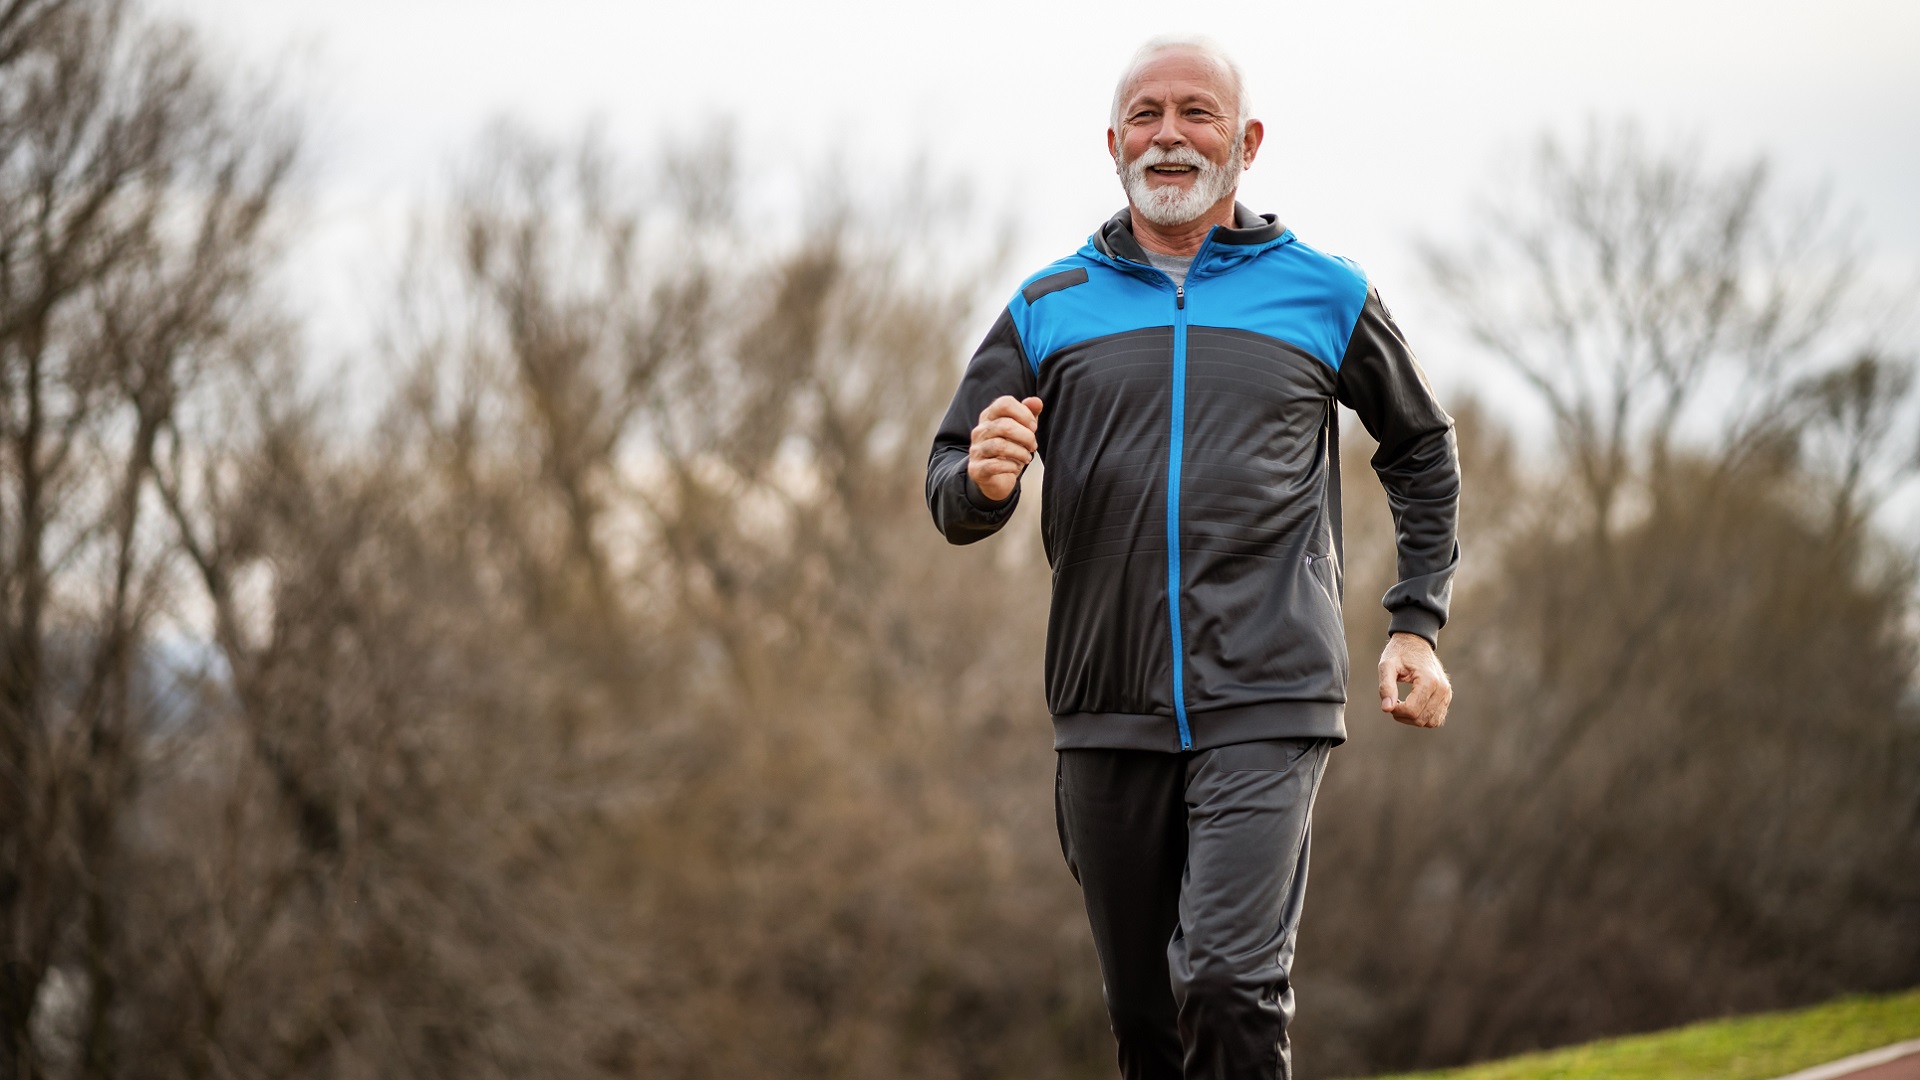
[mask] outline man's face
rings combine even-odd
[[[1175,226],[1195,220],[1236,191],[1239,174],[1252,159],[1260,140],[1259,124],[1253,122],[1243,134],[1237,127],[1238,103],[1222,73],[1203,56],[1187,50],[1168,49],[1135,71],[1120,105],[1118,127],[1108,132],[1109,146],[1133,207],[1158,225]]]

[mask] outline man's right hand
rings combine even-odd
[[[1022,472],[1037,453],[1037,424],[1044,403],[1036,396],[1021,400],[1003,395],[988,405],[972,430],[967,474],[986,498],[998,502],[1011,497]]]

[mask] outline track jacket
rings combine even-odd
[[[952,544],[972,543],[997,531],[1013,513],[1020,491],[995,504],[965,475],[971,430],[983,408],[1001,395],[1043,399],[1037,437],[1044,473],[1041,530],[1054,581],[1046,650],[1046,690],[1058,748],[1202,749],[1259,739],[1305,736],[1343,738],[1348,660],[1341,612],[1342,574],[1336,401],[1353,409],[1380,445],[1371,463],[1385,486],[1396,525],[1399,582],[1383,597],[1393,629],[1434,639],[1446,620],[1457,549],[1458,465],[1452,427],[1390,315],[1358,266],[1308,247],[1272,218],[1236,206],[1235,228],[1212,228],[1180,286],[1149,264],[1123,208],[1078,251],[1024,281],[976,351],[933,441],[925,493],[936,525]]]

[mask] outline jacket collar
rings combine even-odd
[[[1247,247],[1269,244],[1286,238],[1291,233],[1271,214],[1257,214],[1236,201],[1234,208],[1234,224],[1232,228],[1215,226],[1208,235],[1208,241],[1214,244]],[[1103,224],[1090,240],[1102,255],[1141,264],[1148,264],[1147,254],[1134,235],[1130,208],[1123,207]]]

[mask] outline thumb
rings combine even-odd
[[[1043,401],[1037,397],[1029,397],[1024,399],[1022,403],[1037,417],[1041,412],[1044,406]]]
[[[1390,712],[1399,705],[1397,684],[1399,680],[1399,665],[1394,659],[1386,658],[1381,661],[1378,669],[1381,706],[1383,712]]]

